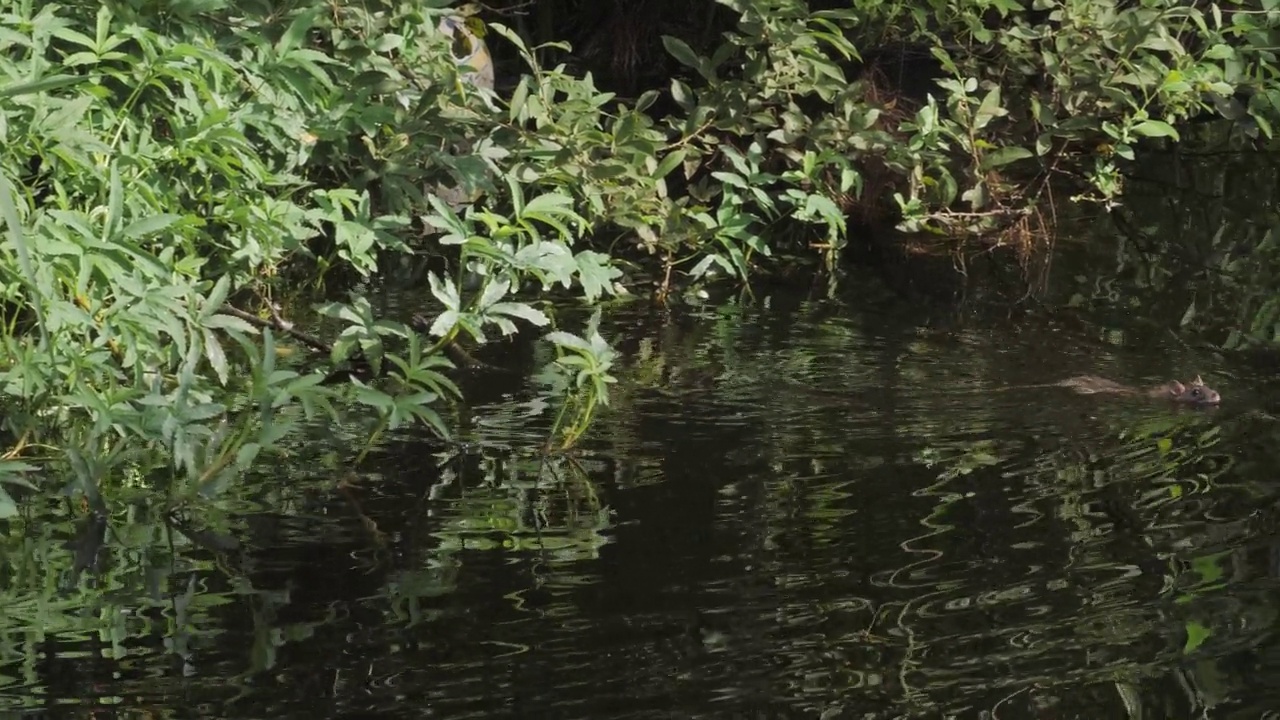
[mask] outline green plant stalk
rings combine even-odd
[[[389,426],[389,421],[386,414],[381,414],[378,424],[368,438],[360,452],[352,464],[355,466],[359,466],[373,449],[379,439]]]
[[[40,337],[40,350],[49,352],[51,363],[56,365],[57,361],[52,345],[49,340],[44,312],[43,299],[40,294],[38,282],[21,222],[14,200],[14,190],[7,177],[0,176],[0,211],[9,227],[9,234],[16,251],[28,295],[28,301],[36,314]]]

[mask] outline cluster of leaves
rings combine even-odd
[[[335,266],[367,278],[389,257],[414,251],[411,228],[458,221],[444,205],[428,202],[433,183],[471,160],[487,164],[499,151],[489,144],[458,151],[479,134],[468,130],[493,104],[467,87],[438,23],[445,2],[338,7],[317,1],[278,16],[268,7],[212,8],[205,15],[155,14],[147,3],[40,5],[28,2],[9,5],[0,17],[0,140],[0,216],[5,228],[0,254],[0,416],[9,441],[0,481],[20,482],[31,465],[14,458],[111,458],[75,474],[76,487],[91,498],[127,464],[179,497],[214,491],[281,443],[307,417],[339,418],[338,400],[351,397],[376,413],[379,429],[418,419],[445,434],[439,401],[458,395],[440,350],[463,333],[482,341],[486,326],[512,333],[513,318],[547,326],[547,314],[508,295],[530,280],[582,285],[591,299],[612,290],[607,262],[596,253],[571,254],[582,223],[563,196],[545,195],[518,202],[512,214],[475,213],[466,222],[483,225],[443,239],[462,243],[482,281],[465,294],[453,279],[431,275],[438,317],[429,327],[436,344],[426,348],[412,327],[380,318],[360,296],[321,309],[343,326],[329,358],[336,364],[359,354],[381,380],[352,393],[322,384],[325,375],[278,363],[293,324],[280,317],[277,300],[288,279],[319,279]],[[593,344],[561,330],[572,384],[595,393],[608,374],[585,374],[571,362]],[[8,496],[0,495],[0,512],[14,511]]]
[[[599,246],[630,247],[661,258],[667,280],[677,268],[693,279],[717,271],[746,281],[760,257],[815,244],[829,263],[848,239],[850,210],[876,217],[887,205],[903,230],[974,234],[1023,223],[1058,180],[1083,198],[1114,205],[1123,195],[1123,168],[1142,139],[1181,140],[1184,121],[1207,114],[1240,120],[1235,133],[1270,136],[1277,109],[1270,35],[1275,11],[1168,0],[1048,0],[1027,4],[1005,0],[962,3],[807,2],[803,0],[715,0],[738,15],[718,45],[696,48],[678,37],[663,36],[666,51],[685,69],[683,75],[628,102],[596,88],[590,75],[574,77],[565,66],[541,68],[537,60],[561,45],[532,48],[499,24],[492,27],[515,47],[528,69],[506,99],[492,98],[497,115],[476,147],[480,152],[456,179],[474,188],[486,177],[504,176],[571,199]],[[798,223],[814,232],[779,232]],[[927,79],[905,88],[904,76]]]
[[[1237,138],[1272,137],[1280,106],[1272,38],[1280,19],[1275,3],[1235,2],[1225,10],[1217,4],[1146,0],[1131,2],[1070,0],[1037,4],[1029,12],[1008,4],[993,3],[1001,18],[995,30],[973,26],[952,33],[963,41],[959,47],[935,53],[954,76],[967,78],[965,88],[951,87],[950,103],[965,102],[965,95],[985,86],[977,117],[987,108],[1002,120],[997,126],[1003,138],[987,135],[981,151],[971,142],[978,169],[994,168],[1010,160],[1035,159],[1037,172],[1084,175],[1089,188],[1079,196],[1113,205],[1122,199],[1125,164],[1136,160],[1135,146],[1143,140],[1164,139],[1179,143],[1190,120],[1219,117],[1237,122],[1230,130]],[[980,50],[994,48],[1003,62],[992,65]]]
[[[745,278],[751,257],[771,254],[780,247],[779,232],[762,241],[763,230],[785,220],[812,223],[826,230],[822,248],[833,252],[847,239],[846,211],[890,205],[902,230],[975,233],[1006,227],[1034,210],[1058,180],[1081,198],[1112,205],[1122,200],[1124,164],[1135,160],[1135,148],[1142,140],[1181,140],[1186,121],[1210,116],[1237,120],[1236,135],[1270,137],[1280,106],[1272,39],[1279,16],[1273,3],[1187,3],[1180,0],[1061,0],[910,3],[852,0],[847,3],[812,3],[799,0],[717,0],[740,15],[719,46],[695,48],[675,37],[663,37],[668,50],[688,71],[664,92],[678,108],[656,130],[625,108],[598,147],[644,130],[644,168],[682,188],[681,196],[666,201],[662,184],[656,196],[617,205],[610,221],[626,225],[646,246],[680,262],[682,254],[694,263],[693,276],[713,266]],[[572,179],[591,197],[599,183],[591,176],[627,178],[629,189],[645,187],[632,179],[635,163],[624,154]],[[634,109],[644,110],[657,93],[641,95]]]
[[[991,1],[986,9],[1000,19],[984,24],[971,13],[957,13],[945,34],[925,31],[920,36],[949,42],[933,54],[956,83],[944,83],[952,109],[973,108],[977,111],[952,113],[959,118],[973,117],[964,135],[949,130],[953,142],[973,159],[969,169],[983,171],[1022,159],[1039,159],[1039,172],[1083,172],[1092,187],[1082,196],[1114,204],[1123,193],[1121,162],[1135,160],[1135,145],[1146,138],[1181,139],[1179,127],[1193,118],[1222,115],[1232,119],[1248,118],[1239,131],[1270,136],[1280,108],[1280,87],[1275,85],[1275,59],[1269,34],[1280,18],[1274,8],[1247,9],[1242,1],[1225,11],[1218,4],[1176,2],[1172,0],[1065,0],[1033,3],[1027,10],[1017,3]],[[1236,96],[1247,97],[1247,108]]]

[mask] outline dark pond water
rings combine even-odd
[[[239,545],[198,544],[168,529],[144,503],[118,519],[97,575],[70,578],[75,538],[54,506],[8,528],[3,571],[0,697],[8,717],[243,718],[1038,718],[1260,718],[1280,707],[1280,570],[1273,386],[1162,331],[1061,322],[935,319],[892,312],[893,301],[812,301],[783,295],[664,315],[639,302],[613,311],[604,331],[622,350],[613,402],[576,456],[540,458],[549,421],[537,394],[510,380],[475,377],[472,389],[484,402],[470,410],[459,446],[442,447],[415,430],[392,435],[354,472],[361,432],[317,428],[294,460],[264,472],[218,511],[190,522],[224,528]],[[1227,399],[1215,412],[1182,411],[1156,403],[1080,396],[1044,384],[1085,371],[1136,384],[1202,373]]]

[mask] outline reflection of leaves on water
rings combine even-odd
[[[941,466],[940,479],[952,479],[970,474],[976,470],[999,464],[1013,455],[1013,448],[1002,449],[999,442],[994,440],[983,440],[970,443],[956,443],[949,447],[942,445],[931,446],[918,451],[914,460],[930,468]]]
[[[90,512],[79,524],[79,529],[74,539],[67,542],[65,546],[73,551],[73,563],[65,588],[73,587],[78,584],[82,572],[87,571],[91,574],[98,572],[101,552],[105,544],[108,525],[106,517],[98,512]]]
[[[442,469],[439,480],[427,491],[432,503],[431,514],[438,522],[432,533],[438,540],[437,553],[446,554],[467,550],[526,552],[531,551],[547,553],[549,557],[567,560],[595,559],[608,538],[605,533],[612,525],[612,511],[601,503],[593,481],[582,463],[569,456],[523,455],[491,451],[470,454],[466,463],[447,463]]]
[[[470,557],[476,554],[499,553],[540,558],[539,587],[568,586],[597,582],[594,576],[583,574],[581,562],[596,560],[602,547],[609,542],[614,520],[612,511],[601,503],[592,480],[578,463],[565,456],[546,457],[501,451],[481,446],[481,451],[467,453],[466,462],[444,462],[439,480],[427,492],[432,544],[428,552],[430,560],[422,566],[401,570],[383,587],[394,618],[412,623],[440,618],[440,611],[426,607],[422,602],[454,593]],[[519,593],[507,597],[518,610],[524,603]]]

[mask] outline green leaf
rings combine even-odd
[[[691,269],[690,274],[695,279],[700,278],[709,271],[712,264],[718,265],[723,271],[730,275],[735,274],[736,270],[731,261],[717,253],[712,253],[705,256]]]
[[[458,290],[452,279],[448,278],[442,280],[432,271],[428,276],[431,293],[449,310],[460,310],[462,305]]]
[[[1188,326],[1195,320],[1197,313],[1197,306],[1194,299],[1188,306],[1180,321],[1180,327],[1186,328]]]
[[[229,293],[231,280],[230,274],[223,274],[217,281],[202,305],[200,313],[200,319],[205,320],[212,315],[220,310]]]
[[[573,202],[571,198],[559,192],[550,192],[538,196],[529,201],[523,208],[523,213],[547,213],[575,216],[572,210]]]
[[[694,69],[705,79],[709,82],[716,82],[716,77],[712,64],[707,60],[698,56],[689,45],[679,38],[668,35],[662,35],[661,39],[666,51],[682,64]]]
[[[113,161],[110,166],[109,179],[108,211],[102,238],[104,242],[117,237],[117,233],[123,220],[123,199],[124,193],[118,163]]]
[[[655,179],[665,178],[676,166],[682,164],[688,154],[688,149],[684,147],[680,147],[668,153],[658,164],[652,176]]]
[[[692,91],[687,85],[678,79],[673,79],[671,83],[671,90],[673,98],[681,108],[687,112],[692,111],[696,101]]]
[[[621,271],[610,265],[610,259],[608,255],[585,249],[574,257],[578,267],[579,280],[583,288],[585,297],[588,302],[594,302],[604,293],[612,290],[612,281],[621,275]]]
[[[38,470],[38,466],[22,461],[14,460],[0,459],[0,474],[8,474],[22,472],[30,472]]]
[[[546,339],[559,346],[589,354],[593,351],[591,344],[585,340],[573,334],[562,331],[554,331],[545,335]]]
[[[16,504],[8,492],[2,487],[0,487],[0,519],[7,519],[17,516],[19,512]]]
[[[298,13],[275,45],[275,52],[283,56],[296,47],[302,47],[305,43],[308,34],[315,25],[316,16],[325,11],[321,6],[313,6]]]
[[[23,280],[29,295],[29,302],[37,316],[41,349],[52,351],[49,342],[49,335],[45,321],[45,304],[43,300],[40,283],[33,264],[26,233],[16,206],[16,193],[5,175],[0,173],[0,216],[5,222],[10,243],[16,253]]]
[[[182,219],[182,215],[172,214],[159,214],[136,221],[121,230],[121,235],[128,239],[137,239],[165,229]]]
[[[507,281],[496,281],[491,280],[485,286],[480,299],[477,304],[479,309],[483,310],[497,303],[509,291],[510,285]]]
[[[649,108],[655,102],[659,95],[659,91],[650,89],[644,92],[637,98],[634,108],[635,112],[643,112]]]
[[[532,60],[532,55],[529,51],[524,41],[519,34],[502,24],[496,23],[488,23],[486,27],[504,38],[516,46],[521,55],[525,56],[527,60]]]
[[[20,473],[37,471],[38,467],[21,461],[7,460],[0,460],[0,482],[18,486],[35,491],[39,489]]]
[[[225,352],[215,333],[207,328],[203,328],[203,335],[206,358],[215,372],[221,384],[225,386],[229,378],[229,367]]]
[[[1235,50],[1231,46],[1220,43],[1214,45],[1207,50],[1204,55],[1204,59],[1212,59],[1216,60],[1231,59],[1236,56]]]
[[[1250,116],[1257,124],[1262,133],[1269,139],[1273,137],[1273,129],[1270,121],[1260,114],[1256,114],[1250,111]]]
[[[1035,153],[1023,147],[1015,146],[1009,146],[1000,148],[988,153],[983,157],[981,166],[984,170],[1003,166],[1019,160],[1028,158],[1035,157]]]
[[[1041,133],[1036,140],[1036,154],[1042,156],[1047,154],[1053,148],[1053,138],[1051,134],[1047,133]]]
[[[38,94],[44,93],[89,81],[90,76],[56,75],[37,80],[19,83],[15,83],[0,87],[0,99],[4,99],[23,95]]]
[[[665,48],[676,60],[696,71],[699,67],[699,58],[689,45],[680,39],[669,35],[662,35],[661,40]]]
[[[983,129],[996,117],[1002,116],[1008,113],[1001,106],[1001,86],[997,84],[993,86],[982,101],[974,117],[973,126],[974,131]]]
[[[1179,135],[1176,129],[1168,123],[1160,120],[1148,119],[1136,125],[1132,128],[1133,133],[1139,136],[1146,137],[1171,137],[1175,142],[1179,141]]]
[[[1196,621],[1186,621],[1186,633],[1187,639],[1183,649],[1184,654],[1189,654],[1196,650],[1206,640],[1213,635],[1211,629]]]
[[[526,303],[519,303],[507,302],[505,303],[498,303],[487,309],[489,313],[507,315],[523,319],[538,327],[548,326],[550,319],[546,314]]]
[[[258,334],[258,328],[242,319],[234,316],[222,314],[214,314],[203,321],[205,327],[211,329],[224,329],[230,331],[235,331],[248,334]]]
[[[528,102],[530,91],[530,78],[524,75],[515,89],[508,104],[509,109],[508,116],[509,123],[516,123],[522,116]]]
[[[97,44],[93,39],[80,32],[67,27],[57,27],[50,32],[53,36],[65,41],[85,48],[91,50],[95,49]]]
[[[451,331],[453,327],[460,322],[461,318],[458,312],[451,310],[447,310],[439,315],[432,324],[429,330],[429,334],[436,337],[443,337]]]

